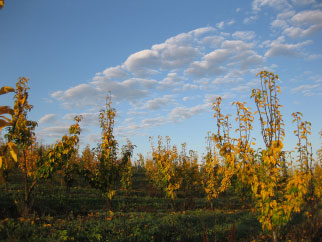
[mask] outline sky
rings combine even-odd
[[[150,136],[156,141],[158,135],[170,136],[172,145],[187,142],[187,148],[197,151],[199,155],[205,152],[207,132],[216,132],[216,122],[213,116],[212,104],[219,95],[223,98],[223,113],[235,115],[236,110],[231,104],[235,101],[246,101],[254,110],[255,106],[250,96],[251,90],[259,86],[259,78],[255,75],[262,70],[272,71],[280,77],[278,83],[282,92],[280,98],[286,133],[285,143],[286,149],[292,149],[296,143],[296,138],[292,133],[295,128],[290,115],[294,112],[302,112],[305,120],[312,122],[312,143],[315,151],[321,144],[318,132],[322,129],[322,0],[252,0],[248,1],[178,0],[120,0],[116,1],[106,0],[87,1],[83,0],[58,0],[54,1],[34,0],[25,1],[7,0],[4,7],[0,12],[0,86],[15,86],[18,77],[29,77],[29,101],[34,107],[28,117],[38,122],[36,132],[39,143],[52,144],[66,133],[76,114],[83,114],[81,141],[81,148],[88,144],[95,147],[100,140],[100,130],[98,118],[99,110],[104,107],[106,95],[111,92],[113,105],[117,112],[114,132],[121,147],[128,139],[137,146],[133,152],[146,154],[151,151]],[[1,105],[13,105],[13,94],[0,95]],[[259,146],[261,141],[257,122],[253,136]]]

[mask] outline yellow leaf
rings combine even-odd
[[[14,113],[14,112],[10,107],[6,106],[0,106],[0,114],[9,114],[13,115]]]
[[[6,122],[4,120],[0,120],[0,132],[2,129],[3,128],[5,127],[8,126]]]
[[[2,166],[2,156],[0,156],[0,169]]]
[[[10,153],[13,159],[17,162],[17,154],[18,152],[17,148],[15,144],[11,142],[10,142],[7,144],[10,149]]]
[[[15,90],[14,88],[6,86],[4,86],[0,88],[0,95],[6,94],[6,93],[10,92],[14,92]],[[1,8],[3,5],[3,1],[1,0],[0,1],[0,10]],[[1,7],[1,2],[2,4],[2,5]]]
[[[15,160],[16,163],[17,161],[17,154],[12,150],[10,150],[11,157]]]

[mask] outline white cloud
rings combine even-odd
[[[95,79],[99,79],[102,75],[105,79],[109,80],[110,79],[122,80],[128,78],[130,76],[119,64],[118,66],[112,67],[105,69],[102,73],[98,73],[97,75],[98,76],[93,78],[95,81]]]
[[[227,50],[242,51],[248,49],[250,49],[254,47],[254,43],[251,43],[245,42],[241,40],[227,40],[222,43],[222,48],[225,48]]]
[[[219,47],[221,44],[225,39],[223,36],[216,35],[214,36],[208,36],[202,39],[202,42],[210,46],[210,47],[215,48]]]
[[[269,44],[270,48],[265,54],[265,56],[269,57],[278,56],[283,56],[290,57],[299,55],[301,47],[305,46],[313,42],[311,41],[307,41],[301,42],[294,44],[289,44],[285,43],[285,38],[282,36],[277,39],[273,41]]]
[[[245,24],[249,24],[253,22],[258,19],[258,16],[256,15],[251,15],[251,16],[244,18],[243,23]]]
[[[176,87],[182,85],[184,78],[178,76],[178,74],[173,72],[171,72],[167,74],[167,75],[164,79],[159,82],[159,89],[167,89]]]
[[[222,29],[226,26],[224,25],[228,25],[229,26],[234,24],[235,22],[236,21],[232,19],[230,20],[225,22],[225,21],[218,22],[216,25],[216,26],[218,29]]]
[[[41,124],[52,124],[56,122],[57,121],[56,116],[56,114],[47,114],[45,115],[39,119],[38,123]]]
[[[198,86],[194,84],[193,84],[188,83],[184,85],[183,88],[184,91],[193,90],[199,89],[198,88]]]
[[[144,77],[150,74],[154,74],[158,72],[154,69],[160,65],[160,60],[158,52],[154,50],[150,50],[146,49],[135,53],[129,56],[125,62],[123,63],[125,69],[131,72],[135,75],[140,77]]]
[[[73,120],[76,115],[81,115],[83,118],[81,122],[81,126],[94,126],[98,127],[99,125],[99,113],[95,112],[96,113],[73,113],[65,114],[63,118],[63,119],[68,120]]]
[[[37,132],[37,136],[41,138],[56,138],[56,139],[60,138],[64,135],[68,134],[69,126],[54,126],[52,127],[48,127],[44,128],[41,130]]]
[[[228,59],[231,54],[231,50],[223,49],[216,49],[215,51],[209,52],[211,53],[205,55],[201,61],[197,61],[193,62],[185,72],[186,73],[194,76],[201,77],[209,75],[213,75],[222,74],[224,71],[224,67],[221,65]]]
[[[288,28],[289,25],[288,24],[285,20],[281,19],[275,19],[271,24],[272,27],[275,28],[285,29]]]
[[[173,69],[182,67],[192,62],[194,58],[198,56],[200,53],[198,49],[190,46],[165,45],[165,46],[166,47],[159,51],[161,51],[161,67],[165,69]]]
[[[191,107],[186,107],[182,106],[176,107],[169,113],[169,120],[171,120],[171,122],[180,122],[184,120],[192,117],[206,110],[207,106],[207,105],[202,104],[204,105],[198,105]]]
[[[204,27],[193,30],[188,33],[191,33],[195,35],[195,36],[199,37],[199,36],[207,33],[216,32],[216,29],[210,26],[206,26],[208,27]]]
[[[223,100],[235,97],[235,95],[230,93],[226,93],[221,95],[217,94],[206,94],[205,97],[205,102],[209,108],[209,104],[210,105],[215,102],[218,97],[221,97],[222,101]]]
[[[304,5],[313,4],[317,2],[314,0],[291,0],[293,4],[298,5]]]
[[[245,74],[241,71],[237,70],[232,70],[224,76],[216,78],[213,82],[213,84],[218,85],[227,84],[238,83],[242,81],[243,81],[242,75]]]
[[[173,95],[165,95],[162,97],[160,97],[152,99],[147,101],[143,108],[146,108],[152,110],[156,110],[173,103],[175,102],[175,99],[173,99]]]
[[[283,10],[285,11],[281,12],[277,15],[277,19],[288,19],[295,15],[296,12],[294,10],[286,9],[288,10]]]
[[[251,81],[245,84],[237,86],[238,87],[234,87],[231,89],[232,91],[241,92],[250,93],[253,88],[255,88],[258,83],[257,79],[256,81]]]
[[[243,40],[251,40],[255,38],[256,36],[255,32],[253,31],[237,31],[233,33],[232,36],[233,38]]]
[[[300,92],[305,96],[322,95],[322,88],[320,84],[319,83],[317,84],[309,84],[301,85],[290,90],[294,93],[299,92]]]
[[[322,55],[320,54],[311,54],[307,56],[307,59],[310,60],[314,60],[322,58]]]
[[[51,96],[52,97],[61,101],[63,101],[63,103],[66,107],[71,108],[75,106],[77,107],[81,107],[95,105],[100,102],[104,96],[104,93],[99,89],[90,85],[86,84],[81,84],[74,87],[70,88],[65,91],[57,91],[52,93]]]
[[[276,8],[274,9],[281,10],[287,8],[291,8],[291,6],[288,2],[287,0],[253,0],[252,7],[253,10],[256,11],[260,11],[262,7],[268,6],[269,7]]]
[[[235,20],[231,19],[233,20],[230,20],[225,24],[229,25],[229,26],[234,24],[235,22]]]
[[[224,28],[225,23],[226,22],[222,21],[216,24],[216,26],[217,28],[222,29]]]
[[[108,81],[104,80],[94,81],[91,83],[93,84],[106,93],[110,91],[112,95],[112,97],[116,99],[117,100],[123,100],[134,101],[141,98],[146,96],[148,93],[148,89],[154,88],[157,84],[157,81],[152,79],[136,78],[131,78],[120,82],[114,81]]]
[[[159,126],[164,124],[168,122],[168,120],[164,117],[157,117],[155,118],[150,118],[142,120],[143,127],[147,128],[155,126]]]

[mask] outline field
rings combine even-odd
[[[172,145],[169,137],[158,137],[157,143],[151,140],[152,153],[149,158],[139,154],[137,160],[133,157],[134,146],[130,141],[120,149],[113,132],[116,111],[112,106],[111,97],[107,95],[105,109],[100,110],[99,119],[102,131],[101,142],[92,150],[88,145],[80,152],[79,141],[81,116],[75,116],[74,122],[69,129],[69,134],[65,135],[53,145],[41,145],[37,143],[34,132],[37,122],[26,119],[32,107],[28,102],[28,78],[20,78],[15,88],[5,87],[0,88],[0,95],[15,91],[15,101],[13,107],[1,106],[0,112],[8,116],[0,116],[1,128],[7,127],[5,136],[0,145],[1,190],[0,197],[0,239],[4,241],[271,241],[319,241],[322,235],[322,148],[314,157],[309,139],[311,132],[311,123],[302,119],[302,114],[298,112],[292,114],[296,129],[294,133],[298,141],[296,149],[293,153],[283,150],[284,125],[279,102],[280,88],[276,85],[277,75],[265,71],[259,73],[262,89],[253,89],[251,97],[255,102],[258,111],[252,112],[246,103],[235,102],[237,128],[234,133],[240,136],[232,136],[230,116],[222,114],[220,97],[213,103],[214,117],[217,123],[214,132],[208,134],[207,154],[203,157],[198,157],[195,151],[186,151],[186,144],[182,144],[180,152],[176,145]],[[256,150],[251,134],[256,113],[261,125],[261,132],[265,147]]]
[[[106,210],[106,199],[96,190],[89,187],[85,184],[81,185],[81,178],[77,178],[79,185],[71,187],[68,192],[65,186],[60,184],[58,177],[39,186],[34,195],[33,213],[27,218],[21,218],[13,201],[14,197],[18,196],[19,184],[13,181],[19,181],[19,177],[12,175],[9,179],[10,183],[7,193],[3,185],[0,195],[1,212],[0,239],[4,241],[229,241],[249,241],[253,239],[260,240],[266,238],[262,231],[259,223],[248,208],[242,208],[236,196],[228,192],[215,201],[214,209],[210,209],[207,201],[202,191],[190,201],[190,207],[185,209],[186,198],[176,198],[174,211],[171,207],[169,199],[161,197],[152,190],[143,169],[138,168],[134,173],[132,189],[126,194],[120,190],[113,202],[113,212]]]

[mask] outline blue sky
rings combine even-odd
[[[291,113],[297,111],[303,112],[305,119],[312,122],[312,142],[315,149],[321,144],[318,133],[322,128],[322,69],[322,2],[318,0],[188,1],[119,0],[115,1],[98,0],[94,1],[74,0],[45,1],[41,0],[19,1],[5,1],[5,7],[0,12],[0,85],[14,85],[19,76],[30,77],[30,101],[34,106],[29,118],[38,121],[37,134],[39,140],[44,143],[52,143],[66,132],[75,114],[83,114],[81,143],[94,145],[99,141],[98,111],[103,107],[106,94],[111,91],[117,114],[115,134],[122,145],[128,137],[137,147],[134,153],[141,152],[145,154],[150,151],[149,136],[170,136],[173,144],[187,143],[189,149],[197,150],[200,154],[205,151],[205,137],[208,131],[216,131],[211,104],[218,95],[224,97],[223,112],[234,114],[235,110],[230,104],[234,101],[246,101],[253,107],[249,92],[259,84],[256,73],[264,69],[272,71],[280,76],[282,112],[286,123],[286,147],[290,149],[295,146],[295,138],[292,134]],[[0,96],[0,101],[6,105],[12,105],[12,95]],[[259,132],[254,132],[254,136],[260,144]]]

